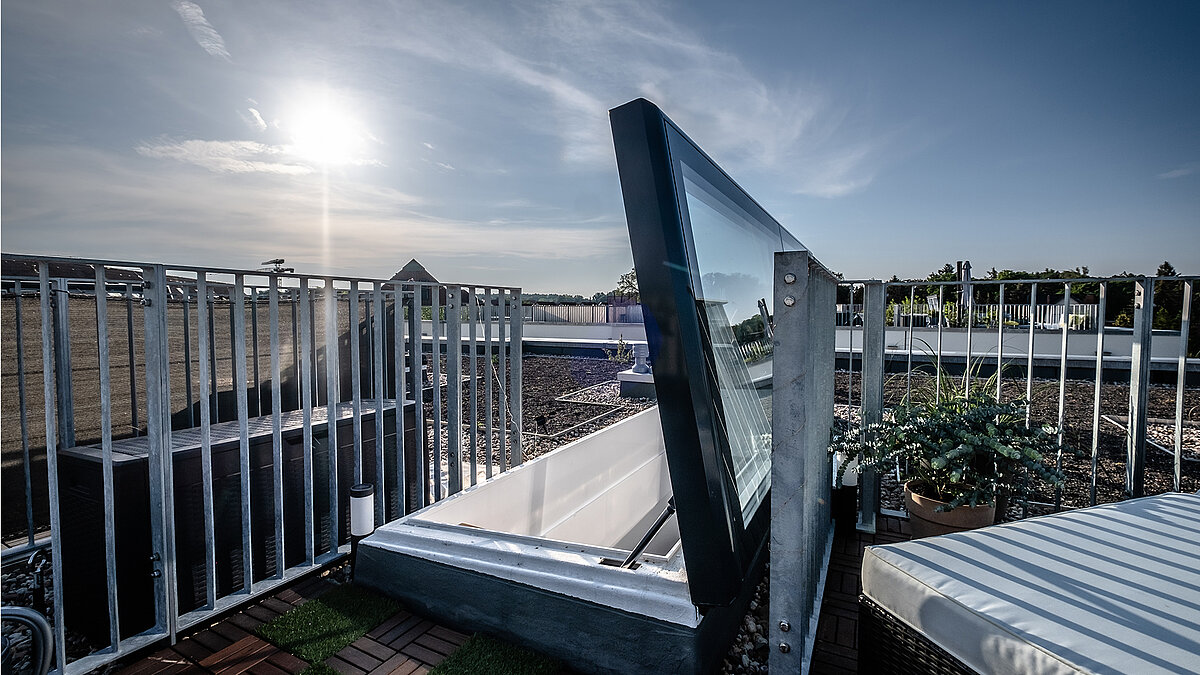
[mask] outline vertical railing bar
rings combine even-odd
[[[33,511],[32,466],[29,442],[28,412],[26,396],[26,379],[25,375],[22,300],[23,289],[21,281],[16,281],[14,286],[15,298],[15,330],[19,409],[19,419],[21,434],[27,529],[27,543],[32,546],[35,540],[35,525]],[[45,372],[45,364],[42,371]]]
[[[1097,499],[1098,462],[1102,387],[1105,332],[1105,315],[1107,282],[1100,282],[1099,289],[1098,307],[1097,311],[1099,318],[1097,329],[1096,360],[1092,425],[1091,466],[1089,493],[1089,505],[1096,505]]]
[[[473,286],[468,289],[468,318],[469,324],[468,333],[470,348],[468,365],[470,373],[468,389],[469,405],[470,484],[474,486],[477,482],[478,470],[478,398],[477,329],[479,310],[476,293],[476,288]]]
[[[201,473],[205,545],[205,566],[206,604],[210,609],[216,605],[216,566],[214,500],[212,466],[211,429],[212,419],[208,398],[214,393],[210,389],[210,358],[215,346],[208,332],[203,326],[206,317],[211,318],[212,309],[209,304],[210,292],[205,273],[201,272],[197,274],[198,363],[200,370],[198,381],[200,386],[200,402]]]
[[[275,523],[275,577],[281,580],[286,564],[285,551],[286,543],[284,531],[285,514],[284,509],[283,474],[284,462],[282,432],[281,370],[279,324],[278,287],[278,277],[273,275],[268,278],[268,314],[270,351],[269,360],[271,383],[271,409],[273,468],[272,474]],[[257,314],[256,303],[253,308],[255,317]]]
[[[853,309],[855,305],[854,301],[855,293],[855,287],[852,283],[850,286],[850,306],[849,327],[848,374],[847,395],[848,421],[849,419],[849,411],[853,406],[853,402],[854,352],[853,346],[855,335],[855,328],[853,322],[854,313]],[[864,315],[864,325],[865,323],[865,313]]]
[[[191,350],[190,337],[190,290],[184,285],[183,290],[184,296],[182,301],[183,313],[183,336],[185,383],[185,395],[187,403],[187,413],[189,427],[195,427],[193,404],[193,392]]]
[[[66,661],[66,646],[63,589],[62,533],[59,503],[59,490],[57,460],[56,409],[52,402],[56,400],[56,383],[51,371],[54,366],[51,299],[52,289],[49,274],[49,264],[41,261],[38,265],[39,273],[44,411],[52,551],[51,562],[55,592],[53,601],[54,607],[53,627],[58,673],[65,673]]]
[[[508,465],[507,433],[508,423],[508,398],[506,390],[506,329],[508,306],[508,298],[506,289],[497,289],[498,301],[498,326],[497,331],[498,351],[497,389],[500,423],[499,431],[500,435],[498,451],[500,462],[500,473],[507,471]]]
[[[119,650],[120,636],[118,602],[115,518],[115,492],[113,470],[110,358],[106,288],[106,271],[104,265],[95,265],[95,291],[101,425],[102,474],[104,513],[105,561],[108,617],[111,649],[115,651]]]
[[[944,316],[944,286],[938,285],[938,316],[936,360],[935,402],[940,403],[943,374],[942,365],[942,358],[943,346],[942,344]]]
[[[443,398],[443,386],[441,382],[441,300],[440,296],[445,287],[440,285],[431,286],[431,329],[433,394],[432,407],[433,421],[432,425],[433,445],[432,463],[433,479],[433,498],[435,502],[441,499],[443,495],[441,483],[441,424],[442,420],[441,405]]]
[[[1028,340],[1026,380],[1026,427],[1031,427],[1032,395],[1032,386],[1034,366],[1035,326],[1034,314],[1036,313],[1037,282],[1032,282],[1031,287],[1029,308],[1030,314]]]
[[[250,309],[251,313],[252,361],[253,369],[253,384],[256,402],[255,416],[263,416],[262,393],[260,375],[259,341],[258,320],[258,287],[251,287]]]
[[[60,366],[55,372],[58,413],[58,442],[61,447],[68,448],[75,446],[75,433],[71,344],[70,343],[71,330],[69,286],[68,280],[64,278],[56,278],[51,281],[55,295],[53,322],[54,327],[56,364]]]
[[[996,377],[996,402],[999,403],[1002,397],[1002,385],[1004,322],[1005,323],[1004,309],[1005,284],[1000,283],[997,313],[997,344]]]
[[[300,344],[297,364],[300,374],[297,384],[302,418],[302,433],[303,451],[302,455],[304,500],[305,540],[306,563],[311,566],[315,563],[316,548],[315,535],[315,511],[312,416],[314,401],[314,390],[312,385],[315,375],[310,354],[315,353],[314,337],[311,320],[312,310],[307,277],[300,277],[296,303],[299,315],[299,340]]]
[[[360,295],[357,281],[350,281],[348,311],[349,335],[351,358],[351,396],[354,458],[353,471],[353,481],[360,484],[363,480],[363,461],[362,424],[361,411],[362,405],[361,384],[361,340],[359,310]]]
[[[390,495],[387,490],[385,453],[384,408],[385,391],[384,384],[384,368],[388,356],[384,337],[383,284],[376,281],[372,295],[373,319],[371,324],[373,339],[371,358],[373,364],[374,384],[373,392],[375,416],[375,448],[376,468],[375,483],[377,487],[375,503],[377,526],[387,521],[386,507],[390,500]],[[402,412],[402,406],[398,405],[396,409],[397,416]],[[394,363],[398,366],[403,364],[397,359]]]
[[[906,333],[907,351],[906,374],[906,390],[905,401],[908,401],[911,394],[912,375],[913,325],[913,318],[915,314],[915,286],[910,286],[910,290]]]
[[[133,313],[133,299],[132,284],[126,283],[125,288],[126,312],[126,328],[128,355],[128,364],[130,388],[131,412],[131,424],[134,436],[140,435],[140,423],[139,423],[137,386]]]
[[[428,502],[429,487],[428,444],[424,411],[424,388],[422,319],[423,311],[423,286],[413,284],[412,289],[413,300],[409,312],[409,334],[410,340],[409,349],[410,377],[414,403],[415,448],[412,449],[417,458],[418,483],[417,508],[423,508]]]
[[[1064,427],[1065,417],[1065,393],[1067,370],[1069,317],[1067,312],[1070,305],[1071,293],[1071,287],[1069,283],[1064,283],[1064,300],[1062,322],[1060,357],[1059,392],[1057,427],[1057,437],[1056,468],[1062,469],[1062,454],[1065,431]],[[1055,511],[1061,509],[1062,495],[1062,489],[1061,485],[1055,488]]]
[[[313,406],[320,405],[320,382],[323,378],[319,377],[318,363],[316,319],[317,312],[316,303],[316,293],[309,292],[308,295],[308,315],[309,321],[308,325],[309,333],[312,339],[312,352],[304,357],[310,359],[311,371],[313,374],[312,384]]]
[[[965,281],[963,284],[963,291],[966,298],[967,312],[966,355],[963,392],[965,396],[969,396],[972,376],[971,367],[973,352],[974,297],[974,285]]]
[[[460,286],[448,286],[447,291],[446,317],[447,403],[447,420],[448,494],[454,494],[461,491],[463,482],[462,477],[462,379],[461,290]]]
[[[292,362],[292,371],[293,379],[297,384],[297,397],[296,404],[299,409],[302,405],[302,395],[300,390],[301,374],[299,339],[298,312],[298,305],[299,289],[294,290],[289,290],[289,306],[291,318],[291,345],[293,361]]]
[[[393,330],[394,372],[396,409],[394,418],[396,439],[396,488],[398,500],[398,518],[408,513],[409,496],[407,487],[405,433],[405,410],[408,397],[406,389],[404,350],[404,320],[402,284],[396,283],[394,287],[393,304]]]
[[[330,504],[330,553],[336,553],[340,545],[340,483],[338,475],[338,432],[340,388],[339,381],[340,354],[339,356],[337,294],[332,277],[326,277],[324,292],[325,318],[326,382],[326,407],[329,474],[328,485]]]
[[[1177,375],[1174,439],[1174,490],[1178,492],[1182,490],[1182,446],[1183,442],[1182,431],[1183,405],[1186,380],[1186,371],[1187,351],[1190,328],[1190,318],[1193,288],[1193,283],[1190,279],[1182,282],[1183,290],[1183,302],[1181,312],[1181,321]]]
[[[251,483],[250,478],[251,462],[248,423],[248,408],[245,333],[245,291],[243,274],[235,274],[231,305],[234,378],[239,439],[243,564],[243,593],[250,593],[253,582]]]
[[[511,465],[515,467],[523,463],[522,440],[522,386],[523,358],[521,294],[519,289],[512,289],[512,306],[509,342],[510,346],[509,351],[510,356],[509,367],[510,380],[509,391]]]
[[[209,287],[210,309],[208,315],[208,325],[210,349],[209,353],[210,365],[210,388],[212,415],[213,421],[220,422],[219,387],[219,381],[217,365],[215,324],[217,311],[216,306],[216,288]]]
[[[485,306],[484,323],[485,362],[484,366],[485,394],[485,420],[484,424],[485,442],[485,479],[491,479],[493,471],[493,386],[492,382],[493,372],[493,351],[492,330],[493,300],[492,289],[489,287],[484,289],[484,302]]]

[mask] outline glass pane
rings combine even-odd
[[[772,346],[765,327],[772,310],[774,252],[782,248],[778,225],[757,220],[684,163],[682,171],[694,249],[693,274],[698,283],[696,298],[706,337],[712,347],[712,367],[719,390],[722,411],[717,422],[724,428],[730,447],[735,482],[744,521],[749,521],[769,488],[771,436],[770,415],[772,360]]]

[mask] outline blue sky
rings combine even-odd
[[[8,1],[2,5],[2,246],[5,251],[250,267],[279,256],[302,271],[387,276],[415,256],[441,280],[520,285],[528,290],[590,293],[611,288],[632,263],[606,111],[639,95],[654,101],[825,263],[853,278],[925,275],[948,261],[970,258],[976,269],[1089,266],[1095,274],[1150,273],[1166,258],[1187,274],[1200,271],[1200,3],[960,3],[424,2]]]

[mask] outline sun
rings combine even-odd
[[[351,107],[336,99],[328,91],[301,97],[288,116],[281,120],[281,129],[287,136],[290,142],[288,148],[291,153],[304,160],[326,166],[358,164],[367,162],[368,143],[371,136],[362,123],[351,111]]]

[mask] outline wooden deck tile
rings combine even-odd
[[[303,603],[307,599],[291,588],[287,588],[275,595],[275,597],[293,606],[297,606]]]
[[[457,646],[461,646],[470,636],[442,626],[435,626],[427,632],[436,637],[440,638]]]
[[[423,621],[420,617],[410,615],[388,631],[377,638],[380,643],[396,648],[395,644],[398,639]]]
[[[215,632],[210,629],[206,629],[192,635],[192,639],[199,643],[209,650],[214,652],[219,651],[233,643],[233,640],[228,639]]]
[[[165,648],[118,671],[116,675],[173,675],[184,671],[195,665],[181,654],[171,648]]]
[[[281,615],[295,608],[294,605],[274,597],[268,597],[259,604]]]
[[[360,650],[353,646],[347,646],[334,655],[367,673],[372,670],[382,663],[383,659],[376,658]]]
[[[420,645],[440,654],[447,656],[457,649],[457,645],[447,642],[427,632],[414,640],[414,644]]]
[[[418,623],[412,624],[410,628],[391,641],[386,643],[390,647],[394,649],[400,650],[435,625],[430,621],[418,619]]]
[[[401,652],[430,666],[436,666],[447,657],[414,642],[406,646]]]
[[[394,650],[366,636],[354,641],[350,646],[354,647],[381,661],[385,661],[396,653]]]
[[[400,653],[396,653],[370,672],[369,675],[405,675],[412,672],[420,663]]]
[[[309,664],[303,660],[283,650],[279,651],[267,658],[270,662],[286,672],[294,674],[299,673],[306,669]]]
[[[364,675],[365,671],[362,670],[334,655],[325,661],[327,665],[343,675]]]
[[[407,611],[401,610],[389,618],[367,633],[367,637],[374,639],[379,639],[401,623],[412,616]]]
[[[248,632],[252,632],[265,622],[244,612],[240,612],[229,617],[226,621],[235,625]]]
[[[209,629],[228,640],[235,642],[249,636],[250,632],[227,619],[214,625]]]
[[[256,636],[248,636],[206,659],[200,665],[209,669],[216,675],[237,675],[246,671],[270,657],[274,653],[278,651],[276,647]]]
[[[278,616],[278,612],[272,612],[269,608],[265,607],[261,605],[254,605],[246,608],[243,613],[248,615],[265,623],[271,621]]]
[[[187,658],[198,663],[205,658],[213,653],[213,650],[206,648],[205,646],[191,638],[187,638],[178,642],[174,647],[175,650]]]
[[[877,532],[873,534],[856,532],[839,534],[834,541],[811,663],[811,672],[815,675],[838,675],[858,672],[858,595],[861,591],[861,568],[863,553],[867,546],[907,540],[910,532],[908,520],[882,515],[877,521]]]
[[[275,665],[268,660],[263,660],[250,668],[246,671],[254,675],[290,675],[288,672]]]

